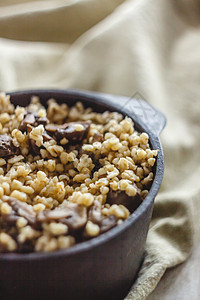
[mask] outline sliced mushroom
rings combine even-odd
[[[99,224],[101,224],[102,218],[101,209],[101,205],[99,201],[95,200],[93,205],[90,209],[88,215],[88,219],[94,223]]]
[[[54,210],[43,210],[45,211],[39,213],[37,218],[39,222],[44,222],[56,220],[67,225],[71,231],[75,231],[80,229],[84,227],[87,221],[87,211],[86,207],[73,203],[67,203],[67,204],[62,206],[62,207],[55,208]]]
[[[40,149],[44,148],[43,146],[39,147],[36,145],[36,141],[32,139],[29,136],[29,144],[31,149],[33,153],[37,155],[40,154]],[[48,141],[52,139],[52,137],[48,135],[48,134],[45,130],[42,135],[43,137],[44,142]],[[31,132],[31,131],[33,128],[33,126],[29,124],[27,126],[27,132]]]
[[[49,120],[45,117],[38,117],[37,116],[36,121],[34,125],[34,126],[43,125],[44,126],[48,124],[49,122]]]
[[[94,223],[99,225],[100,227],[100,233],[103,233],[116,226],[117,224],[117,220],[115,216],[113,215],[109,215],[111,216],[104,217],[101,212],[101,205],[99,201],[95,200],[93,205],[90,209],[88,215],[88,219]]]
[[[45,128],[48,133],[48,134],[52,135],[54,139],[58,142],[60,142],[61,139],[66,138],[68,141],[69,139],[70,144],[75,144],[81,142],[87,136],[90,126],[90,122],[69,122],[71,123],[66,123],[61,125],[49,124],[45,126]],[[80,130],[76,130],[76,126],[74,125],[82,125],[83,127],[84,128]]]
[[[116,191],[110,190],[107,196],[107,203],[111,204],[109,205],[117,204],[117,205],[121,204],[123,205],[131,212],[135,211],[140,204],[141,204],[142,200],[138,189],[136,185],[135,187],[137,191],[137,192],[135,196],[129,196],[123,191]]]
[[[100,229],[100,233],[103,233],[109,230],[117,225],[117,220],[115,216],[114,215],[110,215],[110,216],[104,218],[101,223]]]
[[[35,117],[33,113],[27,113],[24,117],[23,121],[21,123],[19,128],[22,132],[27,131],[27,126],[28,124],[33,125],[35,122]]]
[[[27,112],[25,115],[23,120],[20,125],[19,129],[24,132],[25,131],[27,131],[27,125],[31,125],[31,126],[35,127],[41,124],[45,126],[49,122],[47,118],[45,117],[40,117],[36,114],[38,113],[32,112]]]
[[[19,153],[19,148],[15,147],[13,143],[13,139],[8,135],[6,134],[2,134],[4,135],[0,135],[0,157],[5,158],[3,157],[7,157],[15,155]]]
[[[22,202],[14,198],[8,197],[6,200],[7,203],[12,207],[12,211],[11,214],[3,215],[2,215],[4,222],[5,222],[9,225],[11,225],[15,224],[17,220],[21,217],[23,217],[27,220],[29,224],[34,225],[36,225],[36,214],[33,209],[31,205],[27,204],[26,202]]]

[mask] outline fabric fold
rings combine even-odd
[[[200,80],[200,22],[199,17],[200,5],[199,1],[169,0],[117,0],[91,1],[87,0],[33,1],[6,1],[0,0],[0,91],[7,91],[31,88],[78,88],[129,96],[139,93],[141,97],[159,109],[166,115],[167,125],[161,136],[165,155],[165,173],[162,187],[156,199],[151,225],[147,239],[145,259],[136,281],[126,299],[131,300],[144,300],[153,291],[167,269],[181,263],[188,258],[200,234],[199,214],[200,208],[200,190],[199,186],[200,168],[199,136],[200,124]]]

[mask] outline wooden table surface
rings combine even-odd
[[[200,300],[200,239],[195,247],[192,254],[188,260],[184,263],[178,266],[167,271],[160,282],[155,290],[146,300]]]

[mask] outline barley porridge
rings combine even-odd
[[[48,99],[47,108],[42,106],[38,97],[32,97],[30,103],[27,107],[14,107],[11,103],[8,95],[0,94],[0,252],[49,252],[69,247],[75,244],[95,237],[122,223],[137,207],[147,195],[153,178],[153,170],[158,150],[151,150],[147,133],[139,133],[135,130],[133,120],[119,113],[106,111],[102,113],[95,112],[90,108],[85,108],[81,102],[77,101],[75,105],[69,108],[66,104],[59,104],[53,99]]]

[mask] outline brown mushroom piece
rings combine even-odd
[[[2,158],[11,156],[15,155],[19,153],[19,148],[15,146],[14,147],[13,140],[9,135],[5,134],[2,135],[0,135],[0,157],[2,157]]]
[[[44,148],[43,146],[39,147],[36,145],[36,141],[30,138],[29,139],[29,144],[31,149],[33,153],[37,155],[40,154],[40,149]],[[48,135],[48,134],[45,130],[42,135],[43,137],[44,142],[48,141],[52,139],[52,137]],[[33,128],[34,127],[29,124],[27,124],[27,132],[31,132],[31,131]]]
[[[4,222],[8,225],[14,225],[20,217],[24,217],[28,222],[31,225],[36,225],[36,214],[33,209],[31,205],[27,204],[26,202],[22,202],[14,198],[10,197],[9,196],[6,200],[7,203],[12,207],[12,211],[11,214],[3,215],[2,216]]]
[[[117,225],[117,220],[115,216],[114,215],[110,215],[110,216],[104,218],[101,223],[100,228],[100,233],[102,233],[106,232],[111,229]]]
[[[29,137],[29,145],[31,150],[33,150],[30,152],[34,152],[32,153],[37,155],[40,154],[40,146],[39,148],[36,144],[36,141],[30,138],[30,135]],[[27,129],[26,129],[29,134],[33,128],[34,127],[29,124],[27,124]]]
[[[93,205],[89,210],[88,215],[88,219],[94,223],[99,224],[101,224],[102,218],[101,209],[101,205],[99,201],[95,200]]]
[[[86,207],[73,203],[68,203],[60,207],[56,208],[53,210],[43,210],[45,211],[39,213],[37,219],[40,222],[54,221],[58,221],[62,223],[67,225],[71,231],[75,231],[80,229],[84,227],[87,221],[87,211]]]
[[[33,125],[35,121],[35,118],[33,113],[29,113],[25,114],[24,118],[21,123],[19,129],[20,130],[23,132],[27,131],[27,126],[28,124]]]
[[[34,127],[35,127],[41,124],[41,125],[45,125],[44,126],[49,123],[48,119],[45,117],[40,117],[36,114],[38,113],[32,112],[27,112],[25,115],[23,120],[20,125],[19,129],[23,132],[28,131],[28,130],[27,126],[30,125]]]
[[[109,215],[111,216],[104,217],[101,212],[101,205],[99,201],[95,200],[93,205],[90,209],[88,215],[88,220],[92,221],[94,223],[99,225],[100,229],[100,233],[103,233],[109,230],[117,225],[117,220],[115,216],[113,215]]]
[[[62,125],[49,124],[45,126],[46,131],[58,142],[64,138],[66,138],[70,143],[71,144],[76,144],[80,142],[85,138],[86,138],[90,127],[90,122],[86,122],[88,121],[84,122],[74,122],[66,123]],[[80,130],[76,130],[75,125],[82,125],[83,127],[84,128]]]
[[[123,191],[119,191],[121,190],[116,191],[110,190],[107,196],[107,203],[109,203],[111,205],[115,204],[119,205],[120,204],[125,206],[131,213],[135,211],[142,202],[142,199],[139,192],[137,187],[136,186],[137,192],[135,196],[129,196]]]
[[[88,213],[88,220],[92,221],[93,223],[100,224],[102,220],[101,209],[101,203],[99,201],[95,200],[93,205],[91,207]]]

